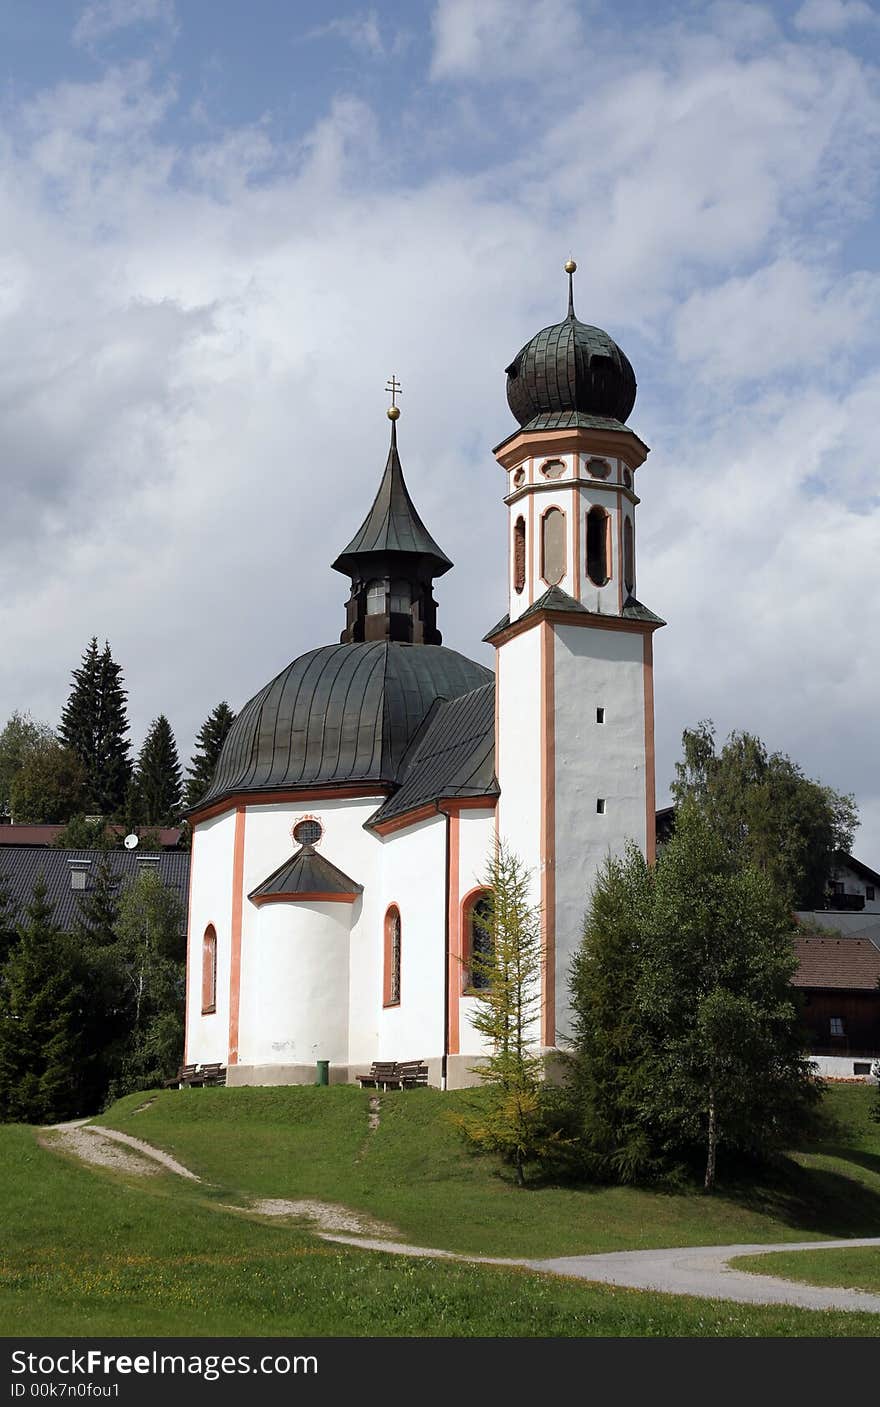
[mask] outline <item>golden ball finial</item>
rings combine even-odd
[[[564,265],[565,272],[572,275],[577,269],[577,264],[573,259],[569,258]]]
[[[387,409],[387,415],[390,420],[395,421],[400,417],[400,409],[395,405],[393,405]]]

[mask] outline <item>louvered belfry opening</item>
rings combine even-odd
[[[442,644],[442,637],[436,625],[437,604],[433,596],[433,581],[453,566],[422,522],[406,487],[397,447],[396,422],[392,422],[390,448],[383,477],[370,511],[354,538],[334,562],[333,568],[351,577],[351,593],[346,606],[346,623],[340,637],[341,644],[386,640],[415,644]]]

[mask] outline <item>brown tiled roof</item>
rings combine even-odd
[[[800,965],[792,983],[799,988],[826,989],[876,990],[880,981],[880,950],[867,939],[799,936],[794,941]]]
[[[0,845],[19,845],[52,847],[57,837],[65,827],[59,824],[1,824],[0,829]],[[158,834],[161,845],[165,848],[174,848],[178,845],[181,833],[180,828],[161,828],[157,830],[144,826],[140,830]],[[125,832],[125,826],[114,825],[110,828],[115,831],[121,839]]]

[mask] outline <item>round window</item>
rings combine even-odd
[[[320,840],[323,832],[320,823],[313,819],[305,819],[296,824],[293,829],[293,839],[302,846],[313,846]]]

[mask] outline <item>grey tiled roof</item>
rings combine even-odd
[[[19,915],[31,899],[35,882],[41,874],[47,886],[47,901],[53,905],[55,920],[62,929],[70,931],[75,925],[79,910],[77,900],[84,891],[74,890],[71,885],[71,870],[76,867],[75,862],[90,862],[86,868],[86,893],[94,887],[93,877],[105,856],[122,889],[130,885],[141,871],[155,863],[160,878],[180,899],[185,913],[188,894],[190,855],[187,851],[163,851],[147,857],[146,852],[79,850],[7,846],[0,853],[0,878],[5,880]]]
[[[342,573],[353,575],[357,569],[358,559],[368,554],[408,553],[427,559],[433,576],[440,576],[454,565],[431,536],[421,519],[411,499],[404,479],[396,442],[396,425],[392,422],[392,439],[385,470],[373,504],[358,532],[332,565]]]
[[[558,586],[552,586],[527,608],[517,620],[523,620],[531,618],[545,610],[570,613],[576,615],[589,616],[593,615],[600,619],[613,619],[615,615],[591,612],[581,603],[576,600]],[[665,621],[640,603],[630,595],[624,604],[622,614],[623,619],[639,620],[665,626]],[[505,615],[483,638],[488,642],[511,624],[509,615]]]
[[[251,901],[272,896],[315,893],[330,893],[349,894],[362,892],[363,886],[353,880],[340,869],[315,851],[314,847],[308,845],[302,847],[280,866],[249,894]]]
[[[436,800],[499,795],[500,790],[494,771],[494,683],[490,683],[454,700],[437,702],[423,729],[404,760],[401,786],[370,819],[370,826],[388,820]]]
[[[237,792],[294,789],[298,787],[375,782],[378,788],[395,784],[401,760],[435,700],[467,693],[492,679],[490,670],[443,646],[377,642],[324,646],[297,658],[243,707],[228,734],[210,787],[198,805],[202,806]]]

